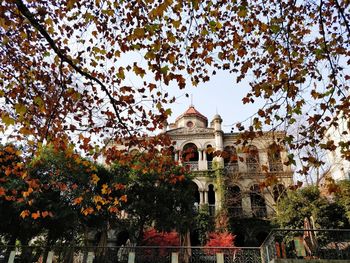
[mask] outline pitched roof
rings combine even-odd
[[[183,117],[196,117],[200,119],[201,119],[207,123],[208,121],[207,117],[206,117],[198,111],[196,110],[194,106],[190,106],[183,114],[179,116],[176,120],[177,121]]]

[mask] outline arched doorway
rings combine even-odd
[[[199,210],[200,200],[200,194],[198,186],[195,182],[193,182],[192,180],[191,185],[192,192],[194,196],[194,209]]]
[[[253,217],[262,218],[263,218],[267,216],[267,210],[265,200],[260,190],[260,188],[258,184],[254,185],[250,188],[250,196],[252,213]]]
[[[184,164],[185,165],[189,166],[190,170],[198,170],[198,165],[199,155],[197,146],[193,143],[188,143],[183,147],[182,154],[182,160]]]
[[[273,193],[274,201],[276,202],[282,197],[286,195],[286,190],[283,184],[278,184],[273,187]]]
[[[230,186],[227,188],[226,199],[226,203],[228,210],[229,216],[235,218],[239,218],[243,216],[242,199],[241,190],[239,186],[235,185],[234,186]]]
[[[214,186],[213,184],[209,184],[208,187],[208,197],[209,213],[212,216],[216,215],[215,214],[215,193]]]

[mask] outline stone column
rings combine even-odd
[[[203,160],[206,161],[207,161],[207,153],[204,149],[203,151]]]
[[[175,161],[179,161],[179,152],[177,151],[175,151]]]
[[[203,195],[204,191],[203,190],[199,190],[200,202],[199,203],[200,205],[204,204],[204,193]]]
[[[203,160],[202,151],[203,150],[198,149],[198,156],[199,156],[198,160],[201,161]]]
[[[242,207],[244,215],[247,215],[248,217],[252,217],[252,213],[251,204],[250,195],[248,194],[249,195],[244,195],[242,198]]]
[[[207,204],[208,204],[208,191],[204,191],[203,194],[204,192],[204,203]]]

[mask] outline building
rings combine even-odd
[[[339,122],[337,127],[332,126],[328,130],[326,134],[326,139],[334,142],[336,148],[332,151],[328,151],[328,158],[330,169],[328,174],[336,181],[345,180],[350,180],[350,155],[349,148],[341,147],[341,143],[348,144],[349,146],[350,140],[350,120],[344,119],[342,114],[339,114]]]
[[[236,245],[254,245],[264,239],[269,231],[269,220],[274,211],[275,201],[288,185],[293,183],[291,167],[284,164],[287,160],[287,150],[279,145],[285,134],[284,132],[268,132],[250,142],[244,144],[240,142],[240,133],[225,133],[222,129],[222,118],[216,113],[209,125],[208,118],[200,113],[194,106],[190,106],[183,114],[176,118],[175,123],[164,125],[164,132],[170,136],[174,143],[174,158],[182,164],[189,166],[194,176],[193,182],[196,194],[196,203],[197,207],[209,206],[210,215],[217,216],[224,213],[230,222],[230,228],[237,236]],[[261,183],[266,182],[266,178],[272,178],[273,183],[270,187],[262,188]]]

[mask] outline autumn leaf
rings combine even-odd
[[[37,213],[33,213],[32,212],[31,217],[35,220],[41,216],[40,213],[40,211],[35,212]]]
[[[83,200],[83,197],[78,197],[73,200],[73,204],[76,205],[80,204]]]
[[[20,218],[21,216],[24,220],[24,218],[29,216],[30,215],[30,211],[29,210],[25,210],[20,213]]]

